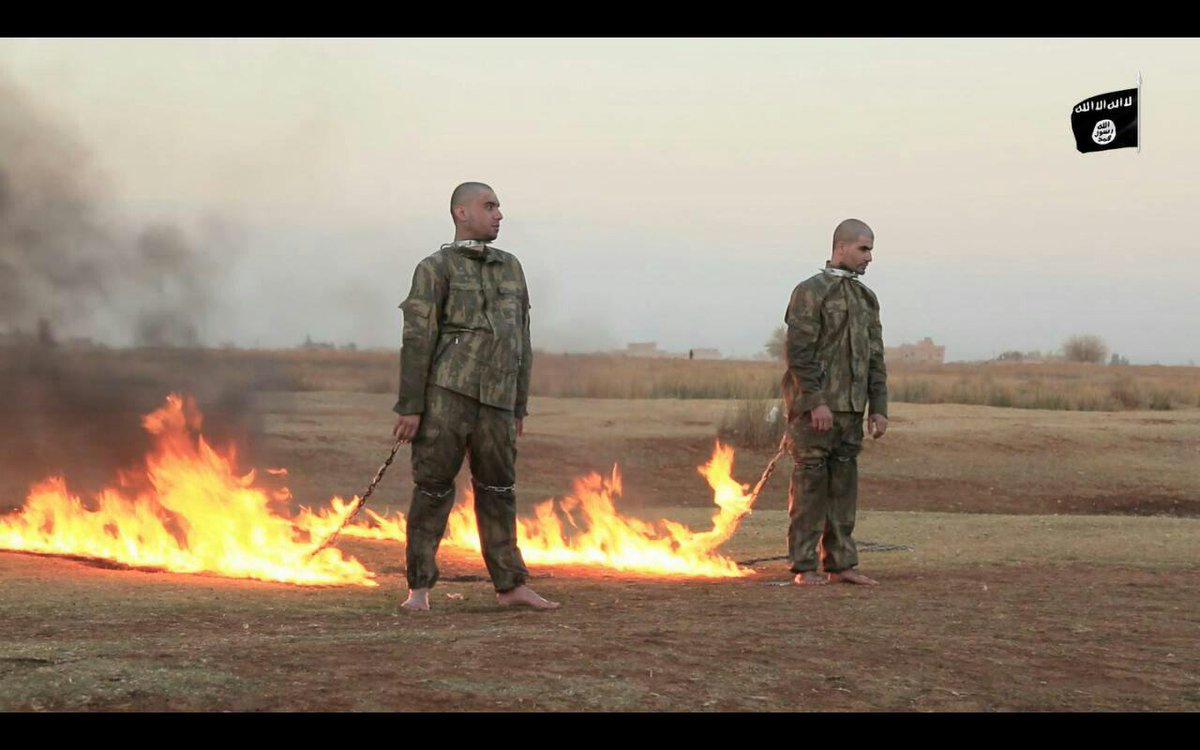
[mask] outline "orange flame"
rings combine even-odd
[[[549,500],[535,506],[533,518],[518,518],[518,543],[525,561],[536,565],[601,567],[620,571],[680,577],[739,577],[751,572],[715,551],[731,536],[755,499],[732,476],[733,449],[717,442],[712,459],[698,470],[713,488],[717,508],[711,531],[695,532],[684,525],[670,520],[645,521],[625,516],[616,511],[615,499],[621,495],[622,485],[617,467],[607,479],[594,473],[575,481],[573,493],[560,501]],[[470,488],[463,501],[455,506],[449,518],[443,546],[479,552],[480,548]],[[371,522],[357,521],[342,532],[344,536],[406,541],[404,516],[388,518],[364,508]]]
[[[323,538],[341,523],[352,504],[342,501],[323,514],[289,518],[280,512],[291,494],[285,490],[270,495],[254,487],[254,471],[240,476],[235,470],[232,452],[227,457],[213,450],[202,437],[193,438],[191,432],[200,428],[201,416],[192,399],[171,394],[165,406],[144,417],[143,425],[157,440],[142,473],[121,472],[121,485],[133,495],[108,487],[95,498],[94,509],[88,509],[78,497],[69,494],[63,478],[51,478],[35,485],[19,512],[0,518],[0,549],[81,556],[111,560],[132,566],[314,585],[345,584],[376,586],[373,576],[362,564],[331,547],[312,557],[313,540]]]
[[[157,440],[141,472],[121,472],[120,489],[103,489],[90,508],[68,492],[64,479],[53,477],[34,486],[23,508],[0,519],[0,550],[76,555],[110,560],[138,567],[315,585],[346,584],[377,586],[373,573],[332,546],[312,556],[313,547],[340,527],[358,500],[335,497],[318,513],[304,507],[293,517],[286,512],[292,497],[286,487],[268,492],[254,487],[255,473],[237,474],[232,450],[223,456],[198,435],[202,418],[192,399],[171,394],[165,406],[144,417],[143,425]],[[708,463],[698,468],[713,490],[717,510],[710,530],[698,532],[671,520],[646,521],[622,515],[615,507],[623,487],[617,466],[607,478],[595,473],[576,480],[570,496],[537,504],[532,518],[518,518],[518,542],[525,560],[534,565],[588,567],[670,577],[740,577],[752,572],[717,552],[749,512],[755,498],[732,477],[733,449],[718,442]],[[465,551],[480,551],[472,494],[469,489],[450,515],[443,545]],[[405,516],[385,517],[367,508],[364,519],[344,528],[341,536],[405,542]],[[267,469],[270,474],[286,476],[285,469]]]

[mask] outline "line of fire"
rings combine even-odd
[[[142,427],[153,437],[153,446],[139,468],[122,471],[115,482],[86,500],[71,493],[65,477],[50,477],[34,485],[20,509],[0,517],[0,550],[91,558],[136,568],[263,580],[310,586],[378,586],[374,572],[336,546],[313,552],[318,543],[342,526],[358,498],[333,497],[324,508],[291,510],[292,494],[285,488],[259,487],[256,470],[241,471],[234,449],[217,450],[202,436],[203,416],[192,397],[171,393],[162,407],[142,417]],[[667,519],[648,521],[621,514],[616,506],[623,487],[617,466],[607,476],[594,472],[576,480],[571,494],[535,505],[532,516],[518,519],[519,547],[530,565],[601,569],[666,578],[732,578],[754,572],[718,552],[750,511],[756,494],[732,477],[734,450],[718,442],[709,461],[697,468],[712,489],[715,508],[711,529],[700,531]],[[341,530],[341,537],[405,543],[405,518],[402,514],[382,515],[366,507],[363,516]],[[460,491],[442,545],[465,551],[480,549],[470,490]],[[277,477],[287,476],[283,468],[266,469]]]

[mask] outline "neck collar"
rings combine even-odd
[[[481,240],[471,239],[467,240],[458,240],[443,244],[440,249],[453,249],[465,257],[489,263],[501,262],[498,249]]]
[[[857,280],[861,274],[851,271],[835,267],[831,265],[827,262],[826,266],[822,270],[823,273],[829,275]]]

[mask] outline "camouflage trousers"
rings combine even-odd
[[[825,572],[838,572],[855,567],[858,563],[857,550],[852,535],[855,523],[857,495],[857,460],[863,441],[863,414],[856,412],[833,412],[833,426],[828,432],[820,433],[812,428],[810,413],[806,412],[789,424],[790,449],[794,464],[788,494],[790,522],[788,532],[789,558],[794,573],[818,570],[818,558]]]
[[[514,412],[483,405],[473,398],[432,385],[427,391],[425,410],[412,445],[414,492],[407,520],[406,577],[410,588],[431,588],[440,577],[435,558],[455,499],[454,482],[466,454],[470,456],[477,525],[484,561],[496,590],[502,592],[512,590],[526,581],[528,572],[517,545],[515,496],[516,426]]]

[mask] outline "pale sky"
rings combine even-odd
[[[930,336],[955,360],[988,358],[1008,349],[1053,351],[1071,334],[1094,333],[1134,363],[1184,364],[1200,361],[1200,251],[1185,223],[1200,200],[1200,44],[1197,40],[917,39],[77,40],[0,39],[0,73],[90,151],[90,166],[108,184],[106,211],[129,224],[168,220],[189,228],[216,219],[237,228],[242,246],[200,331],[209,344],[292,346],[305,338],[398,348],[403,300],[416,262],[453,237],[447,202],[454,184],[477,179],[495,187],[506,217],[496,244],[520,257],[531,286],[534,346],[554,351],[620,348],[630,341],[658,341],[661,348],[716,347],[725,355],[753,356],[782,319],[790,291],[828,259],[832,229],[842,218],[861,218],[876,230],[875,259],[864,280],[880,296],[885,343],[892,346]],[[1134,87],[1142,72],[1141,149],[1079,155],[1070,130],[1070,108],[1092,95]]]

